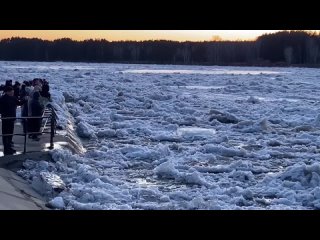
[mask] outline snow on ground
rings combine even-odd
[[[82,137],[87,151],[81,155],[75,155],[64,149],[52,150],[53,162],[25,162],[25,168],[18,172],[34,185],[44,173],[55,175],[67,186],[64,191],[47,195],[52,206],[58,209],[320,209],[319,121],[320,92],[319,69],[197,66],[102,64],[66,63],[0,62],[0,80],[12,79],[21,81],[41,77],[48,79],[59,116],[59,125],[64,129],[70,120],[75,123],[75,132]]]

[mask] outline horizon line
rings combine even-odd
[[[169,30],[165,31],[155,30],[0,30],[0,40],[15,38],[38,39],[45,41],[54,41],[62,39],[70,39],[74,41],[103,40],[110,42],[128,42],[159,41],[188,42],[236,42],[245,41],[250,42],[255,41],[260,37],[266,34],[272,34],[284,31],[302,31],[312,33],[314,32],[319,34],[320,30]]]
[[[161,39],[154,39],[134,40],[129,40],[131,39],[123,40],[109,40],[106,38],[88,38],[79,40],[71,38],[72,37],[64,37],[52,39],[44,39],[40,37],[33,37],[15,36],[11,36],[13,37],[0,38],[0,41],[8,39],[20,38],[23,39],[37,39],[45,41],[54,41],[64,39],[69,39],[73,41],[82,42],[82,41],[95,40],[93,41],[100,40],[105,40],[109,42],[135,42],[154,41],[164,41],[181,42],[179,43],[188,42],[224,42],[229,41],[227,42],[246,41],[256,41],[257,37],[253,39],[230,39],[210,40],[184,40],[180,41],[178,40],[159,38]]]

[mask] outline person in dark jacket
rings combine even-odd
[[[12,88],[12,80],[6,80],[5,85],[6,87],[11,86]]]
[[[17,80],[13,86],[14,90],[14,96],[18,99],[20,99],[20,87],[21,85]]]
[[[14,91],[12,86],[6,86],[5,90],[4,91],[5,94],[0,98],[1,111],[2,125],[2,135],[9,134],[13,134],[14,130],[14,125],[16,114],[17,105],[21,105],[20,101],[14,97]],[[13,143],[12,140],[13,136],[9,136],[3,136],[4,155],[11,155],[15,153],[17,151],[12,148]],[[6,118],[11,118],[9,119],[4,119]]]
[[[39,102],[40,94],[39,92],[34,92],[33,97],[30,104],[31,112],[31,116],[34,117],[41,117],[43,113],[44,108],[43,107]],[[33,132],[40,132],[40,130],[42,122],[42,118],[30,118],[28,121],[28,126],[30,130],[28,131]],[[40,135],[41,134],[33,133],[35,134],[31,134],[31,138],[34,140],[39,141],[38,135]]]
[[[51,95],[49,91],[49,85],[46,81],[42,86],[42,90],[40,91],[40,95],[43,97],[48,98],[50,101]]]

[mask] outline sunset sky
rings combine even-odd
[[[0,30],[0,39],[15,37],[40,38],[47,40],[52,40],[67,37],[75,40],[96,39],[106,39],[110,41],[127,40],[157,40],[162,39],[166,40],[187,41],[208,41],[218,37],[217,36],[223,40],[253,40],[257,37],[265,33],[270,33],[280,31],[278,30]]]

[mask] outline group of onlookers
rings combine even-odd
[[[14,122],[15,122],[17,106],[21,106],[21,112],[23,131],[30,138],[35,141],[39,141],[40,140],[39,136],[41,135],[40,130],[42,122],[42,117],[44,109],[47,104],[51,99],[49,84],[45,79],[36,78],[31,81],[24,81],[21,85],[17,80],[14,85],[11,80],[7,80],[4,85],[0,85],[0,91],[4,91],[0,99],[0,111],[2,123],[2,135],[4,150],[4,155],[11,155],[17,152],[13,147],[14,143],[13,142]]]

